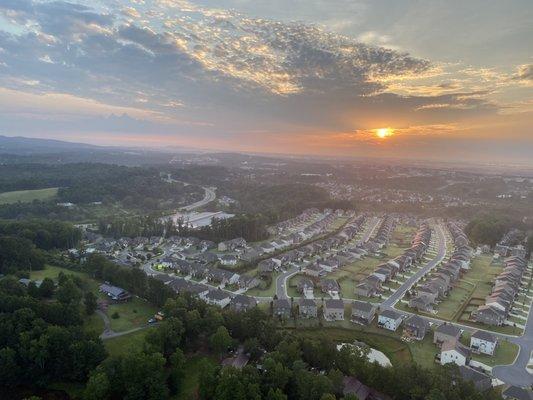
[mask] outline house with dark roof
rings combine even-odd
[[[372,303],[355,300],[352,304],[352,308],[351,319],[352,322],[366,325],[372,322],[375,317],[377,309],[376,305]]]
[[[470,347],[473,352],[486,354],[489,355],[493,355],[497,347],[498,341],[496,336],[486,331],[478,330],[471,335],[470,342]]]
[[[325,302],[323,311],[325,320],[329,321],[344,320],[344,304],[343,300],[339,299],[326,299]]]
[[[404,336],[412,337],[418,340],[422,340],[430,329],[429,323],[423,318],[417,315],[413,315],[409,317],[404,321],[403,330]]]
[[[210,290],[200,295],[200,298],[210,305],[215,305],[221,308],[225,307],[229,304],[231,299],[230,295],[226,292],[219,289]]]
[[[100,285],[99,289],[100,291],[101,292],[105,294],[113,300],[118,301],[125,301],[130,300],[131,296],[126,290],[119,287],[107,284],[103,283],[105,284]]]
[[[472,382],[477,390],[483,392],[488,390],[492,388],[492,378],[488,375],[469,366],[462,365],[458,368],[461,377],[463,381]]]
[[[274,299],[273,302],[273,315],[278,316],[284,318],[289,318],[291,314],[291,304],[289,300],[287,299]]]
[[[392,331],[396,331],[402,322],[403,319],[401,314],[393,310],[385,310],[378,316],[378,327],[386,329]]]
[[[257,305],[257,301],[252,297],[240,294],[233,297],[230,301],[230,308],[235,311],[239,312],[246,311],[253,308]]]
[[[433,343],[441,347],[444,342],[458,342],[461,335],[461,330],[454,325],[449,323],[444,323],[437,327],[434,333]]]
[[[533,393],[532,389],[521,388],[516,386],[507,386],[502,392],[502,397],[507,400],[533,400]]]
[[[299,316],[305,318],[316,318],[318,313],[317,311],[318,309],[317,305],[315,301],[316,300],[305,298],[301,298],[298,303],[299,309]]]

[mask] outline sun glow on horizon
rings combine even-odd
[[[394,129],[390,128],[378,128],[380,129],[375,129],[375,133],[378,138],[383,139],[387,138],[393,135],[394,133]]]

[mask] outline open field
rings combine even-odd
[[[145,300],[134,297],[126,302],[122,303],[110,304],[107,310],[107,314],[110,320],[111,329],[117,332],[126,331],[147,324],[148,319],[152,318],[158,310],[157,308],[149,303]],[[118,313],[119,318],[113,318],[113,313]]]
[[[59,188],[45,188],[47,189],[26,190],[7,192],[0,193],[0,204],[11,204],[19,202],[24,202],[22,203],[31,202],[34,200],[45,200],[50,199],[56,196]]]
[[[139,330],[135,332],[114,338],[110,339],[104,341],[104,345],[110,356],[115,356],[124,355],[128,353],[138,351],[142,349],[143,344],[145,336],[154,328],[149,328],[147,329]]]

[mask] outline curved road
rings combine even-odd
[[[289,278],[301,271],[301,267],[292,267],[292,268],[284,272],[277,277],[276,282],[276,294],[278,299],[288,298],[287,289],[287,282]],[[371,223],[367,226],[363,235],[358,244],[362,243],[367,242],[374,233],[377,228],[382,220],[381,218],[376,217],[372,217]]]
[[[216,194],[214,189],[209,187],[203,187],[205,194],[203,199],[199,201],[186,206],[180,208],[180,210],[185,211],[191,211],[195,209],[199,208],[215,200],[216,198]]]

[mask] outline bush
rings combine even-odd
[[[115,311],[111,316],[111,318],[116,319],[120,318],[120,317],[119,313]]]

